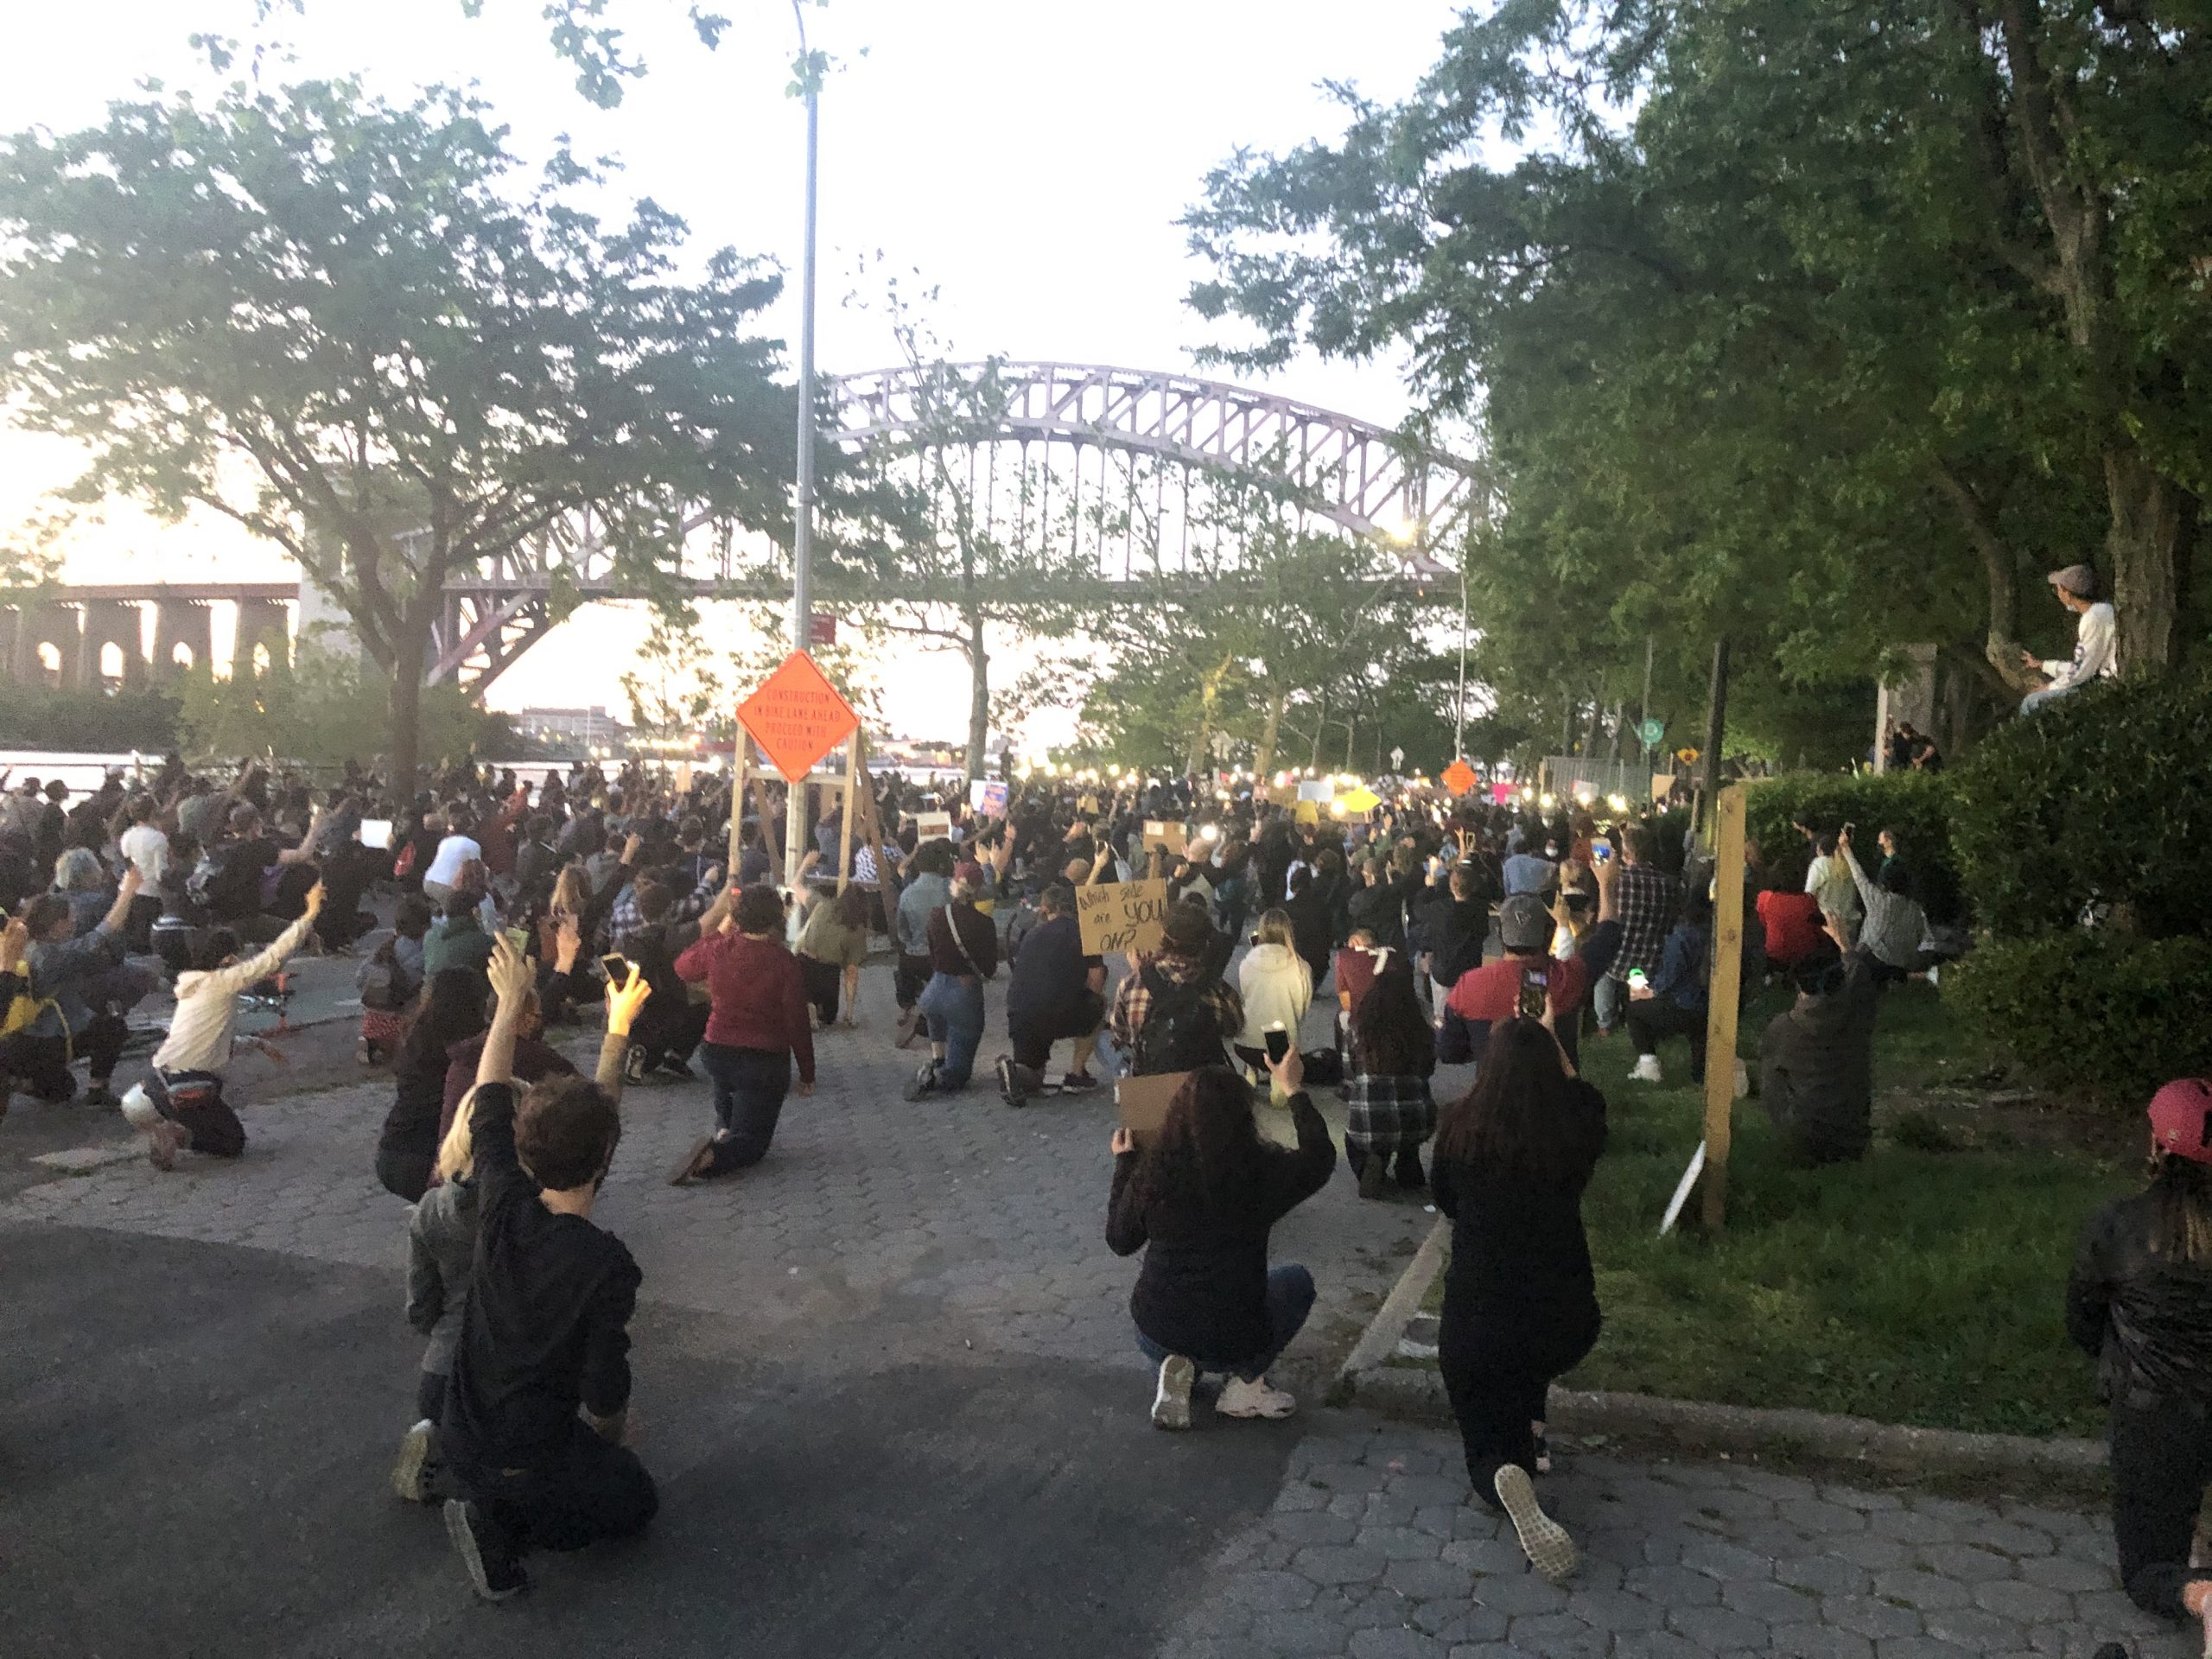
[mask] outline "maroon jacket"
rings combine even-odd
[[[706,936],[683,951],[674,963],[677,976],[689,982],[705,982],[710,990],[711,1007],[704,1040],[717,1045],[778,1052],[788,1050],[796,1060],[800,1082],[810,1085],[815,1078],[815,1059],[803,976],[796,957],[778,940],[753,939],[734,931]]]
[[[488,1033],[479,1033],[452,1045],[448,1048],[448,1065],[444,1081],[439,1133],[439,1145],[451,1128],[460,1101],[475,1084],[476,1075]],[[537,1037],[518,1039],[512,1062],[512,1078],[523,1084],[532,1084],[550,1076],[574,1075],[575,1067],[563,1056]]]

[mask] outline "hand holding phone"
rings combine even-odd
[[[1273,1065],[1281,1065],[1290,1051],[1290,1037],[1284,1022],[1277,1021],[1268,1027],[1263,1033],[1263,1041],[1269,1063]]]
[[[631,967],[626,958],[619,952],[610,952],[602,955],[599,961],[602,972],[610,986],[620,989],[626,981]]]

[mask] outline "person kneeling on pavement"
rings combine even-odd
[[[1071,1063],[1060,1086],[1064,1091],[1086,1092],[1098,1086],[1088,1066],[1092,1050],[1105,1019],[1103,957],[1084,953],[1073,888],[1057,883],[1040,895],[1041,921],[1027,933],[1012,963],[1006,1001],[1011,1053],[999,1058],[998,1075],[1001,1096],[1009,1105],[1019,1105],[1044,1088],[1053,1043],[1065,1039],[1071,1044]]]
[[[955,869],[946,903],[930,912],[925,925],[933,973],[918,1001],[932,1052],[904,1092],[908,1100],[958,1092],[969,1084],[985,1024],[983,983],[996,976],[999,941],[995,925],[974,902],[984,890],[985,875],[980,864],[963,861]]]
[[[569,1551],[640,1532],[658,1511],[656,1486],[625,1440],[631,1384],[628,1330],[642,1276],[626,1247],[590,1221],[594,1201],[609,1168],[622,1127],[615,1100],[594,1081],[568,1077],[536,1084],[518,1103],[509,1065],[532,968],[502,939],[496,944],[489,970],[498,1004],[469,1113],[479,1230],[437,1442],[461,1496],[445,1502],[446,1529],[480,1597],[504,1600],[528,1586],[523,1558],[532,1549]],[[626,1040],[635,1004],[621,997],[609,999],[607,1041]],[[643,983],[632,975],[625,988],[638,995]]]
[[[1311,1274],[1300,1265],[1268,1265],[1268,1236],[1274,1224],[1328,1182],[1337,1159],[1326,1125],[1303,1089],[1303,1064],[1294,1047],[1269,1069],[1279,1093],[1287,1097],[1298,1137],[1294,1150],[1263,1142],[1257,1131],[1252,1090],[1226,1065],[1210,1065],[1190,1073],[1169,1106],[1155,1141],[1140,1150],[1125,1128],[1113,1135],[1114,1167],[1106,1240],[1116,1255],[1146,1252],[1130,1304],[1140,1349],[1160,1367],[1151,1420],[1161,1429],[1188,1429],[1193,1383],[1201,1372],[1227,1373],[1215,1410],[1231,1418],[1286,1418],[1296,1408],[1294,1396],[1270,1386],[1266,1374],[1302,1328],[1317,1294]]]
[[[125,871],[115,902],[92,931],[73,937],[72,912],[66,896],[46,893],[25,902],[22,917],[29,941],[24,961],[30,985],[32,1009],[0,1088],[19,1084],[40,1099],[59,1103],[76,1093],[69,1065],[79,1056],[88,1060],[89,1084],[82,1103],[94,1107],[120,1104],[110,1084],[128,1033],[124,1014],[153,988],[150,977],[124,961],[123,931],[142,880],[136,866]]]
[[[2069,1337],[2098,1362],[2098,1389],[2110,1408],[2109,1449],[2119,1573],[2131,1599],[2152,1614],[2201,1627],[2205,1650],[2212,1652],[2212,1568],[2192,1565],[2193,1535],[2212,1470],[2212,1079],[2190,1078],[2167,1083],[2148,1106],[2152,1173],[2145,1191],[2107,1203],[2084,1225],[2067,1288],[2064,1316]]]
[[[195,968],[179,976],[175,988],[176,1007],[169,1032],[153,1056],[150,1078],[129,1090],[121,1103],[126,1118],[148,1137],[148,1158],[159,1170],[173,1170],[181,1150],[226,1158],[239,1157],[245,1142],[245,1129],[224,1095],[224,1076],[235,1047],[238,1005],[242,995],[277,969],[298,949],[322,912],[326,893],[319,882],[306,894],[304,912],[268,945],[244,962],[237,960],[237,942],[226,928],[213,929],[195,947]]]

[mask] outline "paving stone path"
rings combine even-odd
[[[1300,1419],[1280,1429],[1201,1421],[1182,1460],[1203,1469],[1209,1435],[1281,1435],[1287,1463],[1271,1508],[1213,1537],[1205,1572],[1169,1621],[1161,1659],[1284,1655],[1650,1659],[1772,1653],[1824,1659],[1927,1659],[1952,1655],[2087,1656],[2109,1638],[2164,1659],[2190,1646],[2134,1611],[2117,1588],[2107,1522],[2060,1509],[1891,1495],[1730,1465],[1565,1457],[1546,1498],[1584,1547],[1581,1576],[1565,1592],[1533,1578],[1499,1521],[1470,1502],[1455,1437],[1319,1406],[1316,1382],[1349,1345],[1431,1223],[1418,1205],[1361,1204],[1344,1173],[1277,1230],[1274,1255],[1313,1267],[1323,1297],[1290,1371],[1307,1392]],[[1104,1095],[1007,1111],[985,1083],[1003,1027],[995,1012],[976,1090],[953,1102],[903,1103],[897,1090],[917,1057],[892,1052],[882,1032],[888,975],[872,969],[864,998],[875,1028],[823,1037],[821,1091],[789,1103],[771,1159],[736,1180],[671,1191],[664,1173],[709,1118],[704,1084],[632,1091],[621,1148],[597,1214],[638,1255],[648,1304],[725,1320],[759,1353],[864,1332],[871,1363],[950,1355],[1119,1368],[1140,1421],[1150,1392],[1124,1311],[1134,1269],[1102,1243],[1112,1107]],[[164,1179],[135,1159],[51,1166],[0,1205],[0,1219],[233,1246],[391,1274],[396,1319],[405,1211],[369,1174],[390,1084],[378,1081],[247,1103],[250,1155],[234,1166],[194,1160]],[[87,1143],[119,1143],[120,1124],[86,1117]]]

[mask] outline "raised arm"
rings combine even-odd
[[[325,888],[320,881],[308,893],[303,914],[289,925],[276,938],[250,958],[210,973],[193,983],[191,995],[238,992],[273,973],[297,950],[319,915],[325,900]]]
[[[315,856],[315,850],[326,819],[327,808],[317,805],[313,810],[309,823],[299,846],[281,851],[277,855],[277,863],[289,865],[310,861]]]
[[[478,1065],[476,1083],[480,1088],[487,1084],[512,1084],[513,1058],[524,1001],[534,982],[534,974],[526,958],[514,950],[503,934],[496,938],[487,971],[497,1003]]]
[[[594,1080],[619,1103],[622,1092],[625,1058],[636,1014],[650,996],[652,988],[632,963],[632,969],[620,988],[610,982],[607,988],[606,1029]]]

